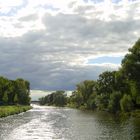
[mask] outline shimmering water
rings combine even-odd
[[[34,108],[28,112],[17,115],[15,115],[0,119],[0,140],[140,140],[140,119],[136,119],[132,118],[122,121],[119,119],[107,113],[100,112],[100,113],[95,112],[82,111],[74,109],[65,108],[47,107],[42,107],[35,105],[34,104]]]

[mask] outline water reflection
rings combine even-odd
[[[140,138],[140,119],[136,119],[132,118],[124,121],[123,122],[114,116],[107,113],[98,112],[83,111],[72,109],[67,108],[45,107],[34,105],[33,109],[25,113],[19,114],[21,115],[16,115],[5,118],[0,119],[0,140],[35,140],[33,139],[40,140],[56,140],[54,139],[61,140],[134,140],[139,140]]]

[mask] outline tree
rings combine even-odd
[[[111,94],[115,87],[115,75],[116,71],[111,72],[107,71],[103,72],[103,73],[99,75],[99,79],[97,81],[97,94]]]
[[[95,99],[95,103],[98,109],[101,110],[106,110],[108,106],[109,100],[109,96],[105,94],[100,94],[102,95],[97,95]]]
[[[139,39],[132,48],[129,49],[129,53],[126,55],[122,61],[122,68],[127,79],[136,81],[136,82],[140,84],[140,73],[139,75],[140,69],[140,39]]]
[[[7,92],[5,92],[2,99],[5,104],[9,103],[8,102],[8,97]]]
[[[18,102],[18,98],[17,94],[15,94],[14,99],[14,103],[17,104]]]
[[[39,99],[39,101],[41,105],[46,105],[44,104],[48,105],[63,106],[65,106],[67,102],[67,98],[65,92],[66,91],[57,91],[55,92],[54,92],[46,96]]]
[[[29,89],[30,89],[29,86],[28,82],[23,79],[19,78],[18,80],[17,78],[15,82],[17,83],[15,83],[16,87],[16,92],[18,95],[19,104],[27,105],[31,103],[30,102]]]
[[[115,113],[120,110],[120,105],[121,93],[119,92],[113,92],[110,96],[108,108],[110,112]]]
[[[129,53],[125,56],[122,62],[122,70],[125,76],[125,78],[128,82],[129,84],[132,97],[133,102],[135,106],[140,107],[140,38],[134,45],[133,47],[129,49]]]
[[[0,78],[0,100],[1,102],[4,95],[5,91],[7,91],[8,85],[9,83],[7,82],[9,82],[7,78],[1,77]]]
[[[66,97],[65,93],[64,95],[65,91],[56,91],[53,95],[53,104],[57,106],[62,106],[66,105]]]
[[[82,105],[84,104],[82,95],[79,93],[77,92],[79,91],[73,91],[71,96],[69,98],[69,104],[70,104],[75,107],[78,108]]]
[[[6,104],[10,104],[10,105],[14,104],[17,99],[16,98],[17,95],[18,99],[19,104],[29,105],[30,103],[30,83],[27,81],[23,79],[11,80],[8,79],[4,77],[0,77],[0,103],[2,104],[3,101]]]
[[[81,94],[83,99],[83,102],[86,103],[87,103],[87,101],[92,93],[93,93],[94,89],[96,85],[96,82],[92,80],[86,80],[78,84],[77,85],[77,93]]]
[[[130,95],[126,95],[126,93],[120,101],[120,106],[122,111],[127,112],[131,111],[133,108],[133,104],[132,99]]]
[[[115,77],[115,86],[114,91],[118,91],[122,93],[120,94],[130,93],[129,82],[126,78],[124,73],[123,72],[121,67],[117,72],[116,70]]]

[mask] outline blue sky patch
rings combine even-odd
[[[93,59],[89,59],[87,63],[90,64],[99,64],[108,63],[117,64],[121,64],[121,62],[123,58],[123,56],[116,57],[110,56],[102,56],[104,57],[100,57]]]
[[[0,16],[10,16],[8,17],[15,15],[18,11],[27,6],[28,2],[27,0],[23,0],[21,5],[17,6],[10,7],[12,8],[6,13],[0,12]]]

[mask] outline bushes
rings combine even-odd
[[[122,111],[127,112],[131,111],[133,108],[133,104],[132,99],[130,95],[126,95],[126,93],[121,100],[120,102],[120,106]]]
[[[108,110],[113,113],[115,113],[120,110],[120,105],[121,93],[119,92],[115,92],[111,94],[110,97],[109,103],[108,106]]]

